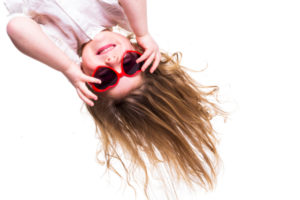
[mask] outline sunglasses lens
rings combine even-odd
[[[143,62],[139,63],[136,63],[136,60],[141,56],[138,53],[134,52],[127,52],[124,57],[123,60],[123,68],[126,74],[131,75],[132,75],[138,71],[139,70],[140,70],[143,64]]]
[[[104,89],[111,85],[113,85],[117,82],[118,78],[116,74],[112,69],[105,67],[101,67],[95,72],[94,77],[95,77],[102,80],[101,84],[98,84],[94,83],[95,87],[99,89]]]

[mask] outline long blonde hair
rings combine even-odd
[[[220,115],[225,117],[227,113],[223,111],[214,103],[208,100],[208,97],[216,95],[218,91],[218,86],[205,86],[201,85],[194,80],[182,69],[186,68],[180,65],[181,53],[176,53],[169,55],[162,52],[162,59],[158,67],[152,75],[147,69],[143,74],[144,83],[138,88],[132,91],[126,96],[118,100],[98,94],[98,99],[93,107],[86,105],[89,112],[93,118],[96,126],[96,131],[99,137],[101,143],[101,147],[97,153],[97,158],[102,152],[107,169],[111,169],[121,177],[121,176],[112,164],[112,160],[116,159],[120,161],[127,175],[127,183],[131,186],[130,181],[134,175],[134,171],[137,167],[144,172],[144,190],[145,196],[149,199],[148,189],[149,177],[149,172],[160,163],[168,168],[170,177],[177,181],[181,180],[189,186],[199,185],[206,190],[214,188],[217,173],[216,168],[218,166],[219,156],[216,146],[217,141],[216,134],[211,123],[211,119],[215,116]],[[122,151],[125,155],[129,155],[130,164],[126,165],[120,153]],[[102,160],[97,160],[103,164]]]

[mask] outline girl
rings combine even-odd
[[[192,188],[196,183],[206,189],[213,188],[216,178],[216,169],[219,159],[216,147],[217,138],[210,121],[216,115],[227,116],[216,104],[208,100],[208,97],[217,94],[218,86],[205,87],[197,83],[184,71],[184,67],[180,65],[180,54],[176,53],[171,56],[165,53],[160,53],[157,45],[147,30],[146,7],[146,0],[92,1],[25,1],[9,1],[5,2],[8,9],[14,16],[8,23],[7,32],[15,46],[24,53],[62,72],[75,87],[79,96],[84,102],[96,125],[98,135],[102,145],[96,155],[103,153],[106,166],[121,176],[112,164],[112,158],[120,161],[126,173],[126,179],[129,185],[136,172],[137,167],[144,172],[143,186],[145,195],[149,200],[149,175],[162,173],[161,163],[172,179],[182,181]],[[116,24],[134,33],[137,43],[130,36],[126,37],[111,30]],[[23,13],[23,17],[16,17],[14,13]],[[124,161],[124,157],[129,158],[130,164]],[[162,182],[166,181],[161,177]],[[150,70],[145,70],[150,66]]]
[[[151,69],[151,73],[157,68],[160,58],[159,48],[149,33],[147,26],[146,0],[119,0],[99,1],[95,0],[87,1],[54,1],[56,0],[34,1],[8,0],[4,2],[11,15],[11,19],[7,26],[7,31],[9,36],[16,47],[25,54],[46,64],[55,69],[60,71],[68,78],[75,88],[80,98],[92,107],[94,105],[90,99],[97,100],[97,96],[87,89],[85,82],[102,83],[98,79],[90,77],[84,74],[78,65],[80,63],[74,54],[75,51],[77,54],[86,43],[91,43],[87,46],[92,47],[94,55],[102,46],[106,45],[110,42],[117,42],[118,44],[112,53],[116,56],[121,57],[122,51],[125,48],[133,49],[125,44],[121,35],[108,31],[113,25],[119,25],[124,28],[135,33],[138,43],[142,46],[145,51],[143,55],[137,62],[141,62],[145,61],[142,68],[142,72],[154,61]],[[138,84],[133,79],[129,84],[125,77],[121,82],[128,84],[127,92],[133,87],[133,83]],[[109,54],[100,57],[96,65],[102,64],[106,58],[110,56]],[[88,48],[89,54],[92,55],[91,48]],[[23,17],[15,17],[21,13]],[[114,41],[109,41],[114,37]],[[118,92],[116,88],[114,92]]]

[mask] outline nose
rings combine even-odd
[[[105,60],[106,64],[111,65],[109,66],[114,66],[118,64],[118,60],[116,55],[111,55],[107,56],[107,58]]]
[[[106,65],[107,65],[113,68],[119,73],[123,72],[122,71],[120,61],[118,56],[114,55],[108,55],[105,60]]]

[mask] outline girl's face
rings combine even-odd
[[[82,51],[82,70],[91,77],[96,67],[100,65],[110,66],[120,73],[121,71],[121,60],[124,52],[128,50],[135,50],[128,39],[122,35],[114,32],[108,31],[102,31],[97,34],[94,39],[88,42],[84,47]],[[135,75],[137,76],[129,77],[125,76],[121,77],[118,83],[115,87],[111,88],[104,92],[102,92],[116,99],[120,98],[124,96],[132,90],[138,87],[142,84],[142,72]]]

